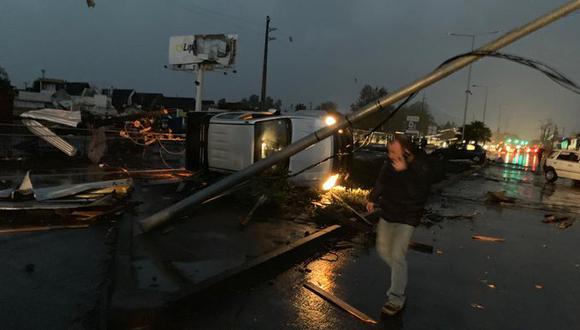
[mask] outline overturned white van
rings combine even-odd
[[[193,112],[189,114],[186,148],[186,167],[190,170],[203,170],[226,173],[238,171],[261,159],[265,158],[303,137],[327,125],[333,125],[340,114],[321,111],[302,111],[281,115],[269,112],[240,112],[215,113],[203,112]],[[285,163],[276,165],[277,169],[287,173],[290,180],[297,185],[306,186],[320,185],[331,177],[337,175],[344,177],[350,167],[352,146],[352,134],[349,128],[323,140],[293,156]]]

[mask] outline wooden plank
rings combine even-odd
[[[373,224],[363,215],[352,207],[336,194],[331,191],[331,195],[340,202],[345,207],[355,215],[361,220],[365,222],[367,224],[371,226],[373,226]]]
[[[413,241],[412,240],[409,244],[409,248],[416,251],[425,253],[429,254],[433,254],[434,250],[434,247],[430,245],[417,242]]]
[[[473,234],[472,239],[477,240],[491,242],[503,242],[506,240],[502,238],[501,238],[480,235],[474,235]]]
[[[306,282],[303,287],[305,287],[324,299],[334,304],[360,320],[367,323],[372,324],[377,324],[378,322],[354,307],[343,300],[339,298],[320,287],[310,282]]]
[[[22,233],[46,231],[64,229],[81,229],[88,228],[89,225],[82,224],[80,225],[66,225],[44,226],[26,227],[16,228],[4,229],[0,229],[0,234]]]

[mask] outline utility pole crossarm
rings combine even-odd
[[[468,55],[454,60],[406,86],[368,105],[357,111],[337,120],[334,125],[322,128],[311,134],[304,137],[266,158],[258,161],[238,172],[234,173],[167,208],[156,213],[140,221],[141,228],[145,233],[165,223],[172,218],[183,214],[187,210],[199,205],[208,199],[214,197],[240,183],[287,159],[308,147],[332,135],[337,131],[346,127],[376,112],[380,111],[412,94],[417,92],[439,81],[474,62],[482,57],[481,55]],[[574,0],[539,18],[519,28],[513,30],[477,50],[482,53],[494,52],[534,32],[580,8],[580,0]]]

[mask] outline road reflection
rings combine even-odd
[[[297,317],[296,324],[298,328],[307,328],[311,329],[324,328],[333,328],[333,319],[328,317],[331,308],[336,308],[330,303],[324,300],[306,288],[303,287],[296,291],[296,298],[293,303],[293,308],[295,308]],[[305,278],[305,282],[311,282],[319,286],[330,293],[340,296],[336,291],[336,280],[339,275],[339,270],[344,266],[345,258],[338,258],[336,254],[331,253],[309,264],[306,268],[308,269]]]
[[[507,152],[504,154],[502,154],[502,159],[505,164],[512,164],[521,166],[526,168],[526,170],[536,171],[538,166],[539,161],[537,153],[517,151],[515,152]]]

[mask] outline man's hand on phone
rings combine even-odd
[[[374,203],[372,202],[367,202],[366,207],[366,208],[369,214],[370,213],[374,212]]]
[[[401,157],[396,158],[392,159],[391,158],[393,169],[398,172],[405,171],[407,168],[407,163],[405,159]]]

